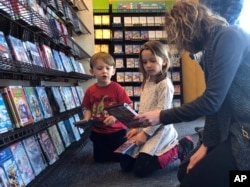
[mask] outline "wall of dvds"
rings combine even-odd
[[[124,87],[131,98],[134,102],[134,107],[136,111],[138,107],[140,93],[141,75],[138,70],[138,58],[140,47],[142,44],[149,40],[158,40],[164,43],[165,33],[163,30],[164,16],[166,8],[171,7],[175,1],[142,1],[138,2],[134,1],[126,2],[128,1],[112,1],[112,4],[108,5],[108,9],[99,9],[94,7],[95,48],[95,52],[102,51],[110,52],[116,61],[116,66],[117,70],[116,74],[113,78],[113,80],[119,83]],[[175,54],[172,54],[171,59],[172,66],[169,75],[173,82],[175,89],[173,104],[174,107],[181,105],[183,101],[182,82],[182,75],[181,60],[179,56]]]
[[[89,133],[89,129],[79,129],[72,124],[81,118],[84,112],[81,107],[81,102],[84,95],[84,88],[78,85],[80,81],[86,81],[92,79],[92,76],[86,74],[82,61],[92,56],[76,43],[73,38],[91,34],[90,30],[86,26],[78,15],[79,12],[89,12],[88,7],[83,0],[75,1],[67,0],[42,0],[38,1],[34,0],[8,0],[0,2],[0,121],[0,179],[1,186],[41,186],[41,184],[48,186],[59,170],[63,170],[72,159],[75,152],[84,145]],[[92,15],[91,11],[88,16]]]

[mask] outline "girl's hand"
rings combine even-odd
[[[140,145],[145,143],[146,142],[148,138],[147,134],[143,131],[139,132],[135,137],[135,141],[136,145]]]
[[[134,128],[132,129],[131,129],[127,132],[126,137],[129,139],[136,135],[138,131],[138,129]]]
[[[195,167],[196,164],[206,155],[207,151],[207,147],[206,147],[202,144],[198,150],[191,156],[189,163],[187,167],[187,172],[186,170],[187,174],[193,167]]]
[[[110,126],[114,124],[116,122],[116,118],[114,116],[110,115],[102,122],[106,125],[109,125]]]
[[[135,120],[136,125],[137,123],[137,121],[139,125],[140,123],[142,128],[143,127],[158,125],[160,122],[160,114],[161,110],[155,110],[157,111],[144,112],[146,113],[136,115],[134,118]]]

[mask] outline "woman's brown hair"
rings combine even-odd
[[[174,47],[180,52],[184,50],[194,53],[198,52],[204,49],[206,42],[209,37],[209,33],[211,33],[216,26],[221,25],[226,25],[228,24],[226,20],[218,15],[213,13],[212,11],[205,6],[201,4],[193,2],[185,2],[181,1],[176,3],[170,10],[166,12],[165,17],[165,28],[167,39],[167,43]]]

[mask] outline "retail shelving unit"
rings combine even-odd
[[[95,37],[96,51],[105,51],[111,53],[116,62],[116,66],[117,70],[113,80],[119,82],[128,92],[131,98],[134,102],[134,108],[137,109],[140,93],[139,89],[141,82],[141,76],[138,70],[138,58],[141,45],[149,40],[158,40],[164,43],[168,47],[165,41],[164,24],[164,17],[166,4],[163,1],[158,3],[156,8],[152,8],[150,2],[144,4],[144,8],[142,3],[123,3],[118,1],[110,6],[108,10],[94,10]],[[181,60],[177,54],[171,54],[171,63],[172,65],[170,69],[169,75],[173,82],[175,89],[173,104],[174,107],[181,105],[183,101],[182,92],[182,83]]]
[[[28,41],[40,44],[45,44],[58,51],[62,51],[67,55],[71,56],[77,60],[87,59],[91,56],[76,43],[72,37],[74,35],[78,35],[91,34],[87,27],[82,23],[80,18],[77,17],[77,11],[89,11],[83,0],[75,1],[78,3],[73,3],[73,1],[59,0],[60,1],[42,0],[39,3],[40,7],[46,12],[48,20],[36,12],[30,3],[29,5],[26,1],[0,1],[0,15],[1,31],[6,35],[12,35],[24,41]],[[17,61],[13,58],[6,58],[2,56],[0,58],[0,87],[5,87],[10,85],[33,86],[47,86],[56,85],[54,86],[72,85],[77,86],[79,81],[86,81],[94,77],[90,76],[91,75],[75,72],[66,72]],[[75,114],[83,115],[83,111],[81,107],[77,107],[55,115],[54,116],[32,124],[22,127],[0,134],[0,150],[5,148],[14,143],[36,134],[46,129],[62,120],[66,119]],[[74,157],[75,152],[83,147],[89,134],[89,129],[85,129],[85,132],[81,135],[81,139],[72,143],[59,157],[59,160],[52,165],[50,165],[35,178],[28,186],[36,186],[49,185],[59,171],[64,170]],[[60,34],[57,29],[51,22],[52,18],[58,20],[66,26],[68,34]],[[62,6],[56,7],[58,6],[55,2],[60,3],[69,10],[74,17],[68,17],[69,14],[66,14]]]

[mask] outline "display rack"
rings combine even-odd
[[[34,42],[41,44],[46,44],[52,48],[58,50],[63,51],[65,54],[70,55],[79,60],[90,58],[90,55],[75,42],[72,38],[72,34],[74,32],[74,25],[70,26],[66,24],[66,17],[58,12],[54,12],[55,10],[51,9],[51,3],[55,3],[55,1],[40,1],[41,7],[51,15],[50,19],[56,19],[67,25],[68,34],[60,34],[50,21],[40,15],[28,4],[24,3],[24,1],[0,1],[0,16],[1,30],[6,35],[12,35],[22,40]],[[90,76],[91,75],[75,72],[67,72],[18,61],[13,58],[8,58],[1,56],[0,59],[0,87],[8,86],[8,83],[13,83],[17,82],[21,85],[38,86],[44,86],[44,82],[55,82],[60,85],[60,82],[69,84],[70,85],[78,85],[78,81],[86,81],[94,77]],[[26,126],[18,128],[14,128],[10,131],[0,134],[0,150],[1,150],[16,142],[20,141],[45,129],[57,123],[62,120],[66,119],[75,114],[83,115],[83,111],[81,107],[77,107],[58,114],[54,116]],[[49,166],[31,182],[27,186],[40,186],[48,183],[53,177],[57,175],[58,171],[66,168],[67,164],[71,162],[74,157],[73,154],[84,146],[85,142],[89,135],[89,129],[85,129],[80,141],[73,142],[62,154],[57,162]],[[62,3],[69,8],[76,17],[76,11],[89,11],[83,0],[80,0],[73,4],[68,1],[56,1]],[[81,33],[75,33],[79,35],[91,34],[87,27],[83,24],[79,18],[74,17],[74,19],[79,19],[76,23],[81,25]],[[61,41],[63,37],[64,42]]]
[[[94,10],[94,17],[101,19],[105,17],[109,16],[109,24],[103,24],[102,21],[96,21],[94,26],[95,30],[95,36],[96,52],[104,50],[101,46],[105,45],[109,47],[106,51],[112,54],[116,62],[116,74],[111,79],[121,84],[128,92],[131,98],[134,102],[134,108],[137,109],[139,99],[138,88],[141,83],[141,77],[138,73],[138,62],[140,47],[142,44],[149,40],[156,40],[160,41],[166,45],[164,27],[164,21],[165,9],[125,9],[129,6],[134,6],[124,3],[123,10],[119,4],[119,9],[115,8],[110,5],[109,10]],[[172,65],[170,69],[169,75],[174,85],[175,89],[173,104],[174,107],[181,105],[183,103],[181,58],[175,54],[171,54],[171,63]],[[110,37],[99,37],[97,31],[110,30]],[[135,95],[135,89],[137,90]]]

